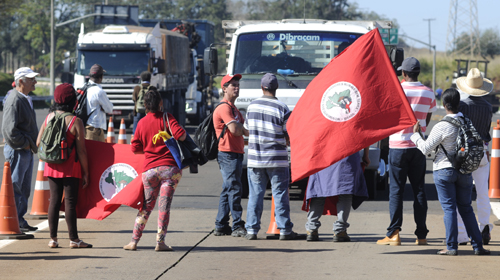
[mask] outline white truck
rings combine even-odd
[[[393,24],[389,21],[332,21],[312,19],[293,19],[277,21],[223,21],[221,26],[225,29],[228,47],[227,53],[227,74],[241,74],[239,96],[234,103],[244,116],[249,103],[262,95],[260,80],[263,74],[268,72],[275,73],[279,82],[279,88],[277,92],[277,98],[286,104],[292,111],[308,85],[325,66],[338,54],[342,44],[350,44],[364,34],[375,28],[391,29]],[[379,142],[370,148],[370,156],[371,164],[366,169],[365,174],[369,188],[370,195],[373,197],[379,181],[387,177],[385,174],[386,164],[380,157],[381,151]],[[216,49],[205,49],[205,59],[206,73],[215,74],[217,57]],[[243,198],[248,194],[247,180],[242,180],[244,185]],[[242,178],[246,178],[246,153],[243,164],[243,174]],[[305,188],[306,181],[301,181],[298,186]],[[399,60],[399,64],[402,60],[401,54]]]
[[[140,83],[140,74],[144,71],[152,72],[151,85],[157,87],[164,101],[164,106],[167,111],[172,113],[181,124],[185,125],[186,115],[185,95],[189,85],[196,82],[191,71],[193,62],[192,53],[189,47],[189,39],[182,34],[162,29],[158,25],[153,28],[148,27],[111,25],[100,30],[84,33],[83,23],[78,37],[76,59],[67,58],[64,63],[65,67],[63,77],[74,78],[62,81],[73,83],[76,88],[82,87],[89,78],[89,69],[95,63],[100,64],[106,71],[101,85],[113,104],[113,113],[115,122],[119,122],[121,118],[124,118],[128,126],[133,120],[132,114],[134,106],[132,95],[134,87]]]

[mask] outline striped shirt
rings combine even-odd
[[[247,115],[245,119],[244,127],[249,131],[248,146],[248,159],[247,166],[256,168],[279,167],[289,167],[287,147],[286,144],[286,123],[290,114],[290,111],[286,104],[272,97],[267,96],[263,96],[250,103],[247,110]]]
[[[470,97],[465,99],[460,102],[459,111],[461,112],[469,118],[474,126],[481,137],[485,142],[491,142],[491,137],[490,133],[492,116],[493,115],[492,108],[491,104],[486,101],[483,97],[479,97],[469,96]]]
[[[419,82],[403,82],[401,85],[407,97],[407,99],[414,113],[416,118],[420,123],[422,132],[426,132],[426,118],[428,114],[436,111],[436,103],[434,94],[431,89],[430,89]],[[389,147],[395,149],[416,148],[415,144],[410,139],[413,133],[413,125],[403,130],[394,134],[389,137]]]
[[[441,144],[445,148],[447,152],[455,151],[456,147],[456,140],[458,133],[459,128],[450,123],[444,121],[440,121],[434,126],[427,139],[428,140],[423,140],[419,133],[413,133],[411,136],[411,141],[415,143],[417,148],[422,151],[423,155],[429,154],[433,151]],[[435,158],[433,162],[433,171],[446,168],[453,168],[452,164],[444,153],[440,146],[438,150],[437,150]],[[460,112],[457,114],[448,114],[448,116],[455,118],[459,117],[464,115]]]

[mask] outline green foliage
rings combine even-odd
[[[11,89],[12,89],[12,83],[14,80],[14,79],[13,75],[8,74],[4,73],[0,73],[0,96],[5,96],[7,92]]]
[[[492,60],[498,55],[500,55],[500,35],[498,29],[494,28],[490,28],[485,30],[481,32],[479,39],[480,47],[480,53],[478,48],[475,49],[473,55],[480,55],[485,59],[489,56]],[[462,33],[455,41],[455,47],[452,51],[456,53],[466,54],[470,54],[470,35],[466,33]]]

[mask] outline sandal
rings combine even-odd
[[[70,241],[70,246],[68,247],[73,248],[92,248],[92,244],[89,244],[82,241],[84,240],[81,240],[77,242],[73,241]]]
[[[157,243],[155,250],[156,251],[173,251],[173,248],[172,247],[167,245],[164,243]]]
[[[59,246],[58,242],[54,240],[51,240],[50,242],[49,240],[48,247],[53,248],[58,248]]]
[[[137,243],[132,242],[128,244],[123,247],[124,250],[135,250],[133,251],[137,250]]]

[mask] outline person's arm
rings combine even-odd
[[[107,94],[102,90],[100,90],[98,99],[102,109],[107,113],[109,114],[113,112],[113,105],[107,96]]]
[[[89,179],[88,160],[86,148],[85,143],[85,129],[82,121],[80,118],[76,118],[75,122],[73,126],[75,129],[76,152],[81,165],[82,171],[82,188],[86,188],[89,184]]]
[[[243,124],[240,123],[236,121],[232,121],[232,122],[227,124],[227,130],[234,136],[241,136],[245,135],[248,136],[248,130],[244,129]],[[244,134],[245,132],[246,130],[246,134]]]
[[[134,137],[131,142],[131,151],[135,154],[144,154],[143,145],[141,140],[142,138],[142,130],[143,122],[139,122],[139,123],[137,126],[136,131],[134,135]]]
[[[364,147],[364,151],[362,159],[362,163],[365,167],[369,166],[370,162],[369,153],[369,146],[365,148]]]
[[[418,149],[425,155],[430,153],[442,142],[444,138],[444,134],[442,131],[444,124],[440,123],[436,124],[428,136],[427,140],[424,140],[419,132],[420,128],[419,122],[417,122],[414,127],[414,133],[411,137],[411,141],[414,142]]]

